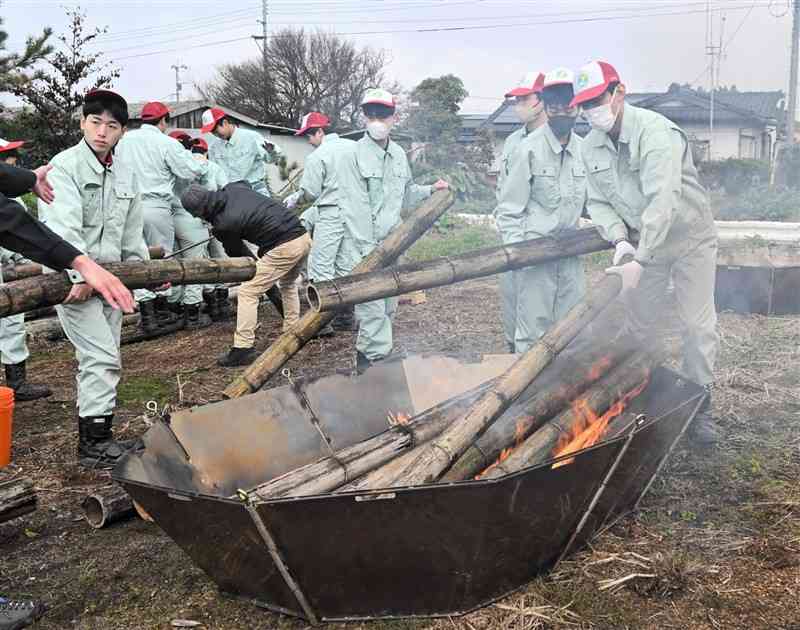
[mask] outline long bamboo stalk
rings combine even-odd
[[[588,408],[601,417],[611,406],[637,387],[647,382],[655,361],[653,356],[641,351],[635,354],[630,360],[619,366],[588,391],[582,401],[586,406],[574,407],[566,410],[535,432],[521,444],[504,460],[485,473],[481,478],[496,478],[535,464],[544,462],[552,457],[560,439],[565,436],[569,436],[571,431],[581,420],[582,409]]]
[[[580,302],[513,365],[500,378],[498,384],[484,395],[465,416],[454,423],[438,437],[422,447],[416,459],[402,470],[395,479],[387,481],[392,486],[420,485],[437,481],[466,452],[469,447],[516,399],[557,355],[618,295],[621,288],[621,279],[615,275],[607,276]]]
[[[134,262],[107,263],[102,266],[118,277],[129,289],[136,289],[156,286],[169,282],[174,285],[195,284],[205,284],[246,281],[252,278],[255,272],[255,261],[249,258],[230,258],[226,259],[176,259]],[[73,286],[66,272],[51,273],[3,284],[0,288],[0,318],[38,308],[61,304]]]
[[[307,289],[309,304],[318,311],[329,311],[352,305],[429,288],[451,284],[573,256],[600,251],[612,247],[595,226],[568,231],[544,237],[503,246],[481,249],[455,256],[396,266],[389,269],[351,275],[334,280],[310,284]]]
[[[369,439],[337,451],[333,457],[327,457],[293,470],[257,487],[254,491],[261,499],[267,499],[285,496],[307,496],[330,491],[376,468],[417,444],[426,442],[439,434],[454,420],[462,414],[489,388],[494,381],[489,381],[469,391],[442,402],[410,419],[406,425],[395,427]]]
[[[222,392],[225,398],[237,398],[258,390],[300,349],[334,318],[334,313],[317,313],[309,310],[289,331],[282,334],[259,358]],[[435,222],[453,204],[454,196],[450,191],[438,191],[422,204],[404,221],[392,230],[388,236],[363,260],[353,270],[357,273],[370,271],[393,264],[400,255],[431,227]]]

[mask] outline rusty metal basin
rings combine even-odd
[[[600,528],[637,506],[705,396],[702,389],[665,369],[657,369],[648,387],[628,405],[628,416],[640,418],[620,435],[576,454],[572,463],[554,468],[549,462],[498,479],[265,501],[230,497],[328,453],[324,441],[339,449],[387,430],[387,412],[416,414],[503,371],[513,359],[501,356],[470,364],[446,357],[416,357],[372,368],[360,377],[331,376],[307,383],[288,385],[244,397],[173,414],[169,423],[156,423],[144,437],[146,449],[121,461],[113,475],[158,524],[218,585],[220,592],[315,623],[344,620],[461,614],[473,610],[516,590],[553,565],[564,554],[584,543]]]

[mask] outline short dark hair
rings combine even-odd
[[[201,147],[196,145],[192,145],[190,148],[191,153],[198,154],[206,154],[208,150]]]
[[[0,160],[4,161],[9,158],[15,158],[19,159],[20,157],[19,153],[17,149],[13,149],[8,151],[0,152]]]
[[[225,122],[229,122],[232,126],[236,124],[234,120],[234,119],[227,115],[225,115],[217,121],[217,122],[212,130],[212,131],[221,125]]]
[[[166,120],[168,124],[170,121],[170,114],[168,113],[163,116],[156,119],[142,120],[142,125],[152,125],[154,126],[159,124],[162,120]]]
[[[314,135],[319,131],[325,129],[322,127],[310,127],[302,134],[304,137]]]
[[[379,119],[384,119],[392,116],[395,112],[395,108],[390,106],[378,103],[367,103],[361,106],[364,113],[368,118]]]
[[[606,90],[607,93],[612,94],[620,84],[620,82],[618,81],[614,81],[610,82]]]
[[[84,119],[90,115],[99,115],[106,111],[122,126],[127,126],[129,119],[129,115],[127,105],[122,101],[117,99],[106,97],[94,97],[84,101],[82,112]]]
[[[574,93],[572,84],[558,84],[543,89],[540,95],[546,106],[551,105],[568,105],[572,100],[574,96]]]

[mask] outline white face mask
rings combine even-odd
[[[586,110],[584,110],[584,114],[588,120],[592,128],[608,133],[614,126],[618,116],[613,112],[612,105],[613,99],[616,93],[615,90],[610,101],[606,104]]]
[[[543,104],[539,101],[535,106],[528,102],[521,102],[514,105],[515,114],[522,123],[527,124],[537,119],[541,114],[543,110]]]
[[[373,140],[382,141],[388,138],[391,129],[391,125],[379,120],[371,120],[367,122],[366,128],[369,135]]]

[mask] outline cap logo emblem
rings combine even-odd
[[[584,71],[579,73],[576,83],[578,89],[583,89],[588,85],[589,81],[589,77],[587,72]]]

